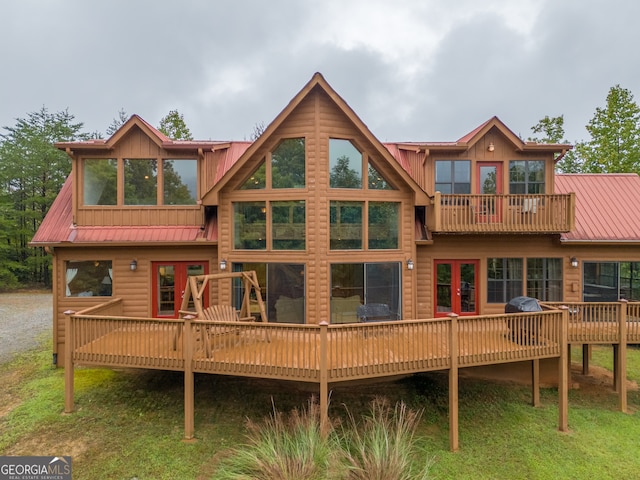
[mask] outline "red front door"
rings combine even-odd
[[[435,260],[436,283],[434,296],[435,300],[435,316],[445,316],[450,313],[455,313],[459,315],[473,315],[478,314],[478,299],[477,284],[478,260]]]
[[[186,285],[187,279],[189,275],[201,275],[207,273],[207,262],[153,262],[152,265],[153,284],[152,313],[153,318],[178,318]],[[189,310],[193,310],[193,305],[190,305]],[[206,295],[203,301],[207,301]]]

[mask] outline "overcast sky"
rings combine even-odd
[[[598,107],[605,107],[608,90],[616,84],[631,91],[640,103],[640,1],[634,0],[247,0],[106,0],[2,0],[0,4],[0,47],[2,66],[0,77],[0,127],[15,125],[15,121],[45,106],[51,113],[66,109],[91,132],[104,132],[122,108],[130,115],[136,113],[154,125],[173,108],[179,110],[196,140],[247,140],[258,123],[269,124],[315,73],[319,71],[381,141],[454,141],[495,115],[523,138],[533,135],[530,129],[543,117],[564,115],[566,139],[570,142],[589,139],[585,127]]]

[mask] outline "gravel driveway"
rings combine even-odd
[[[52,293],[1,293],[0,298],[0,363],[11,360],[16,353],[38,346],[44,337],[52,333]]]

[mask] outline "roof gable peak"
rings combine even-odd
[[[128,133],[134,128],[138,128],[144,132],[150,139],[160,147],[167,143],[171,143],[171,139],[147,122],[143,118],[136,114],[133,114],[124,124],[120,126],[116,132],[105,142],[108,147],[112,148]]]
[[[470,147],[476,143],[488,133],[491,129],[496,128],[499,132],[503,134],[505,138],[513,144],[516,149],[523,150],[525,142],[502,122],[497,116],[493,116],[488,120],[471,131],[462,137],[456,142],[459,144],[465,144]]]

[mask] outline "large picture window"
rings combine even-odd
[[[113,273],[111,260],[92,260],[90,261],[67,261],[65,267],[65,277],[66,291],[65,296],[72,297],[112,296],[112,287]]]
[[[238,202],[233,204],[234,210],[234,248],[239,249],[262,250],[266,250],[266,202]]]
[[[198,200],[197,181],[197,159],[178,159],[131,158],[124,159],[120,171],[117,159],[83,159],[83,206],[115,206],[124,200],[124,205],[131,206],[180,205],[196,205]],[[119,176],[123,179],[124,191],[119,201],[118,180]]]
[[[487,261],[487,303],[505,303],[514,297],[523,295],[523,259],[519,258],[489,258]]]
[[[622,298],[635,301],[640,301],[640,262],[583,262],[583,301],[588,302],[612,302],[617,301]]]
[[[368,249],[397,249],[399,246],[399,203],[385,202],[369,202],[368,209]]]
[[[304,201],[284,201],[282,202],[271,202],[272,244],[274,250],[305,250],[305,218],[306,214]]]
[[[362,249],[363,245],[363,234],[362,227],[364,202],[331,201],[330,206],[330,249],[337,250]]]

